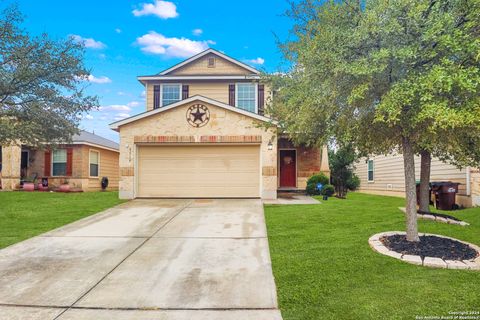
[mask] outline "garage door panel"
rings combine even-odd
[[[259,197],[260,174],[259,155],[259,146],[141,146],[138,150],[138,188],[137,196],[142,197]]]

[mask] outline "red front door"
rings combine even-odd
[[[296,187],[296,150],[280,150],[280,187]]]

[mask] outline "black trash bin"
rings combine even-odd
[[[433,192],[435,196],[435,208],[442,210],[453,210],[457,208],[456,203],[455,205],[456,194],[458,190],[459,183],[455,183],[450,181],[444,181],[440,182],[432,182],[431,184]]]

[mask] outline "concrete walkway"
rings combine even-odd
[[[276,291],[272,273],[262,204],[260,200],[135,200],[122,205],[4,249],[0,251],[0,319],[147,319],[156,320],[184,319],[239,320],[253,319],[264,320],[282,320],[277,305]]]

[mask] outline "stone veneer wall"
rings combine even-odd
[[[266,130],[260,126],[259,120],[206,103],[200,102],[208,107],[210,114],[210,120],[205,126],[198,128],[192,127],[186,120],[186,112],[188,107],[199,102],[194,102],[181,106],[119,127],[120,137],[120,181],[119,185],[120,197],[124,199],[132,199],[135,195],[135,172],[136,146],[135,138],[147,137],[162,136],[164,140],[173,139],[173,142],[165,141],[152,142],[152,143],[253,143],[246,140],[259,135],[261,142],[254,142],[260,144],[261,152],[262,180],[261,197],[265,199],[275,199],[277,187],[277,143],[274,129]],[[269,141],[273,146],[273,150],[268,150]],[[218,137],[211,141],[204,137]]]
[[[19,187],[21,171],[20,173],[21,145],[10,145],[8,146],[2,146],[2,167],[1,178],[2,190],[13,190]]]

